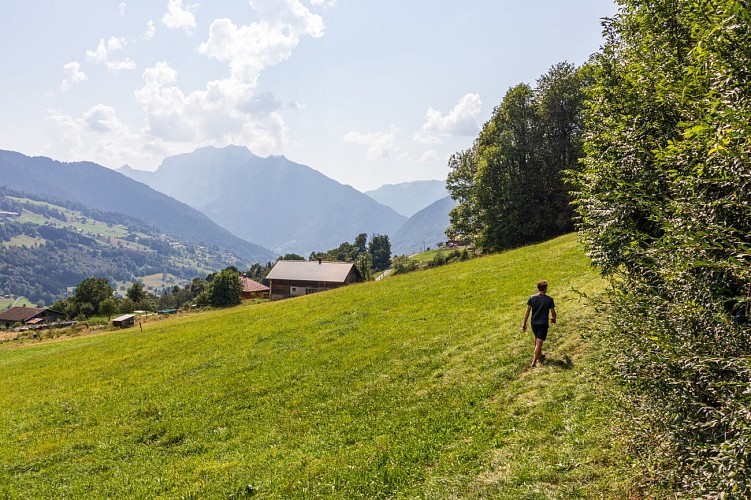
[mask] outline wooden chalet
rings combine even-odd
[[[6,328],[10,328],[18,324],[28,325],[29,324],[35,325],[51,323],[65,319],[65,314],[61,312],[46,308],[26,307],[14,307],[0,314],[0,327]]]
[[[363,277],[353,263],[314,261],[282,261],[277,262],[265,279],[269,281],[272,300],[305,295],[312,293],[333,289],[350,284],[363,281]]]
[[[258,298],[266,298],[270,296],[270,288],[262,284],[247,277],[243,276],[241,277],[243,288],[241,294],[241,299],[244,300]]]

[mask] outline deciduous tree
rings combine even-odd
[[[93,316],[101,314],[100,309],[100,304],[113,295],[114,290],[106,278],[87,278],[80,283],[76,287],[72,297],[74,309],[73,314],[75,316],[81,315],[85,317]]]
[[[522,83],[510,89],[483,128],[471,149],[453,155],[450,160],[447,188],[458,204],[450,214],[451,224],[446,234],[451,238],[468,238],[486,251],[495,251],[547,239],[572,230],[572,212],[568,190],[564,182],[565,172],[576,168],[582,153],[581,141],[583,96],[586,82],[584,71],[565,62],[554,66],[538,80],[536,89]]]
[[[126,292],[126,296],[130,299],[136,304],[140,303],[146,296],[146,292],[144,284],[140,282],[133,282]]]
[[[368,251],[372,259],[373,271],[382,271],[389,268],[391,256],[391,247],[388,235],[379,235],[377,234],[372,237],[368,247]]]
[[[209,286],[208,298],[211,306],[216,307],[222,307],[236,305],[241,302],[242,284],[239,273],[232,269],[226,269],[215,275]]]

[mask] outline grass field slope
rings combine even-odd
[[[107,334],[0,350],[0,497],[49,498],[243,498],[592,498],[620,496],[622,485],[610,422],[612,417],[594,366],[597,352],[592,340],[594,313],[579,291],[593,297],[605,286],[592,269],[573,235],[498,255],[285,301],[190,315]],[[559,323],[552,328],[545,365],[529,371],[532,338],[519,330],[525,304],[538,278],[550,280],[550,292],[556,299]]]

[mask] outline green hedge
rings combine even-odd
[[[660,488],[688,496],[751,496],[751,112],[751,10],[747,1],[722,2],[659,0],[621,2],[619,14],[604,24],[607,42],[595,59],[596,82],[589,97],[584,169],[575,179],[580,229],[592,258],[611,279],[612,291],[609,312],[613,367],[630,394],[626,406],[632,425],[634,453],[644,458],[645,478]]]

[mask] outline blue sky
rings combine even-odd
[[[445,179],[449,154],[470,147],[480,128],[511,86],[523,82],[532,83],[558,61],[582,64],[602,43],[600,18],[614,15],[617,7],[609,0],[461,0],[217,0],[191,2],[187,0],[78,0],[74,2],[29,0],[5,2],[0,19],[0,110],[0,148],[67,161],[90,160],[114,169],[126,164],[153,171],[165,157],[205,146],[244,145],[258,155],[281,154],[362,191],[409,180]]]

